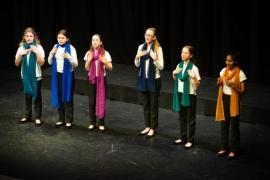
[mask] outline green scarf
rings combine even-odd
[[[184,61],[183,61],[178,65],[181,70],[180,71],[176,76],[176,78],[174,82],[173,102],[173,111],[178,112],[180,111],[180,107],[178,93],[178,79],[182,81],[184,83],[183,86],[183,91],[181,101],[181,105],[185,107],[190,106],[190,99],[189,95],[190,85],[190,77],[188,73],[188,70],[191,70],[193,66],[193,63],[191,62],[189,62],[186,68],[184,73],[182,75],[182,72]]]
[[[23,55],[22,58],[22,75],[23,79],[24,93],[32,96],[35,101],[37,94],[37,87],[36,68],[36,54],[31,51],[29,55],[29,61],[27,64],[27,55]],[[23,47],[26,49],[30,49],[30,45],[36,45],[36,42],[34,41],[30,44],[24,43]]]

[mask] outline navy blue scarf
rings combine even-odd
[[[62,78],[62,101],[61,103],[70,102],[72,99],[72,80],[73,82],[72,75],[72,66],[69,61],[69,60],[65,58],[64,61],[63,71]],[[57,62],[55,57],[54,55],[52,62],[52,73],[51,86],[52,102],[52,106],[55,107],[60,108],[60,104],[58,97],[58,89],[57,70]],[[56,45],[56,49],[57,48],[60,46],[65,48],[65,53],[67,53],[71,54],[70,44],[67,43],[63,45]]]
[[[140,58],[139,74],[137,80],[137,87],[139,91],[146,92],[155,92],[155,67],[153,61],[153,60],[150,55],[150,53],[151,50],[155,51],[154,50],[154,45],[152,44],[151,48],[149,52],[149,53],[148,53]],[[145,61],[148,60],[149,60],[148,73],[148,78],[146,78],[145,69]],[[145,42],[141,50],[147,50],[147,45]]]
[[[36,68],[36,54],[31,51],[29,55],[29,62],[27,62],[27,55],[23,55],[22,58],[22,75],[23,79],[24,93],[32,96],[33,98],[33,100],[35,100],[37,96],[37,87]],[[30,44],[24,43],[23,45],[24,49],[30,49],[30,45],[36,45],[36,42],[34,41]]]

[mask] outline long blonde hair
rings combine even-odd
[[[157,52],[159,47],[160,47],[160,45],[157,39],[157,32],[156,28],[152,27],[148,27],[150,28],[146,28],[148,29],[145,31],[150,30],[154,32],[154,36],[156,36],[155,40],[153,40],[154,46],[154,51]]]
[[[33,34],[34,36],[34,40],[35,40],[37,44],[41,44],[41,43],[34,28],[30,27],[27,27],[24,31],[21,42],[20,41],[19,46],[23,46],[23,45],[25,42],[25,35],[29,32]]]

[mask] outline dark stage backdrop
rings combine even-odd
[[[88,0],[46,0],[42,1],[36,0],[7,0],[8,6],[1,5],[0,12],[2,22],[1,29],[5,32],[2,36],[1,49],[1,66],[5,65],[9,67],[14,66],[14,56],[23,31],[26,27],[31,26],[36,29],[41,40],[47,56],[51,48],[56,42],[56,34],[58,30],[65,28],[70,31],[71,40],[77,51],[79,59],[83,57],[90,45],[92,33],[98,33],[103,35],[105,48],[110,52],[113,62],[132,65],[137,49],[138,45],[144,41],[144,33],[147,27],[156,27],[158,31],[158,39],[163,48],[165,60],[165,70],[172,70],[180,60],[180,55],[181,47],[186,44],[190,44],[194,46],[196,51],[196,59],[202,76],[217,77],[218,73],[225,64],[225,52],[229,50],[238,50],[241,54],[241,67],[246,73],[250,82],[270,84],[270,79],[267,74],[269,57],[269,43],[268,39],[269,29],[266,25],[269,21],[269,9],[265,2],[256,0],[239,2],[235,0],[98,0],[94,1]]]

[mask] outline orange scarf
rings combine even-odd
[[[230,99],[230,116],[233,117],[239,115],[239,95],[237,91],[234,89],[240,87],[240,81],[239,77],[240,71],[239,67],[235,66],[232,70],[230,75],[229,73],[229,69],[227,67],[224,73],[221,77],[222,81],[229,80],[231,81],[231,87],[232,93]],[[222,100],[223,94],[223,82],[220,86],[219,84],[219,89],[217,102],[216,109],[216,115],[215,117],[216,121],[224,121],[225,119],[224,111],[223,98]]]

